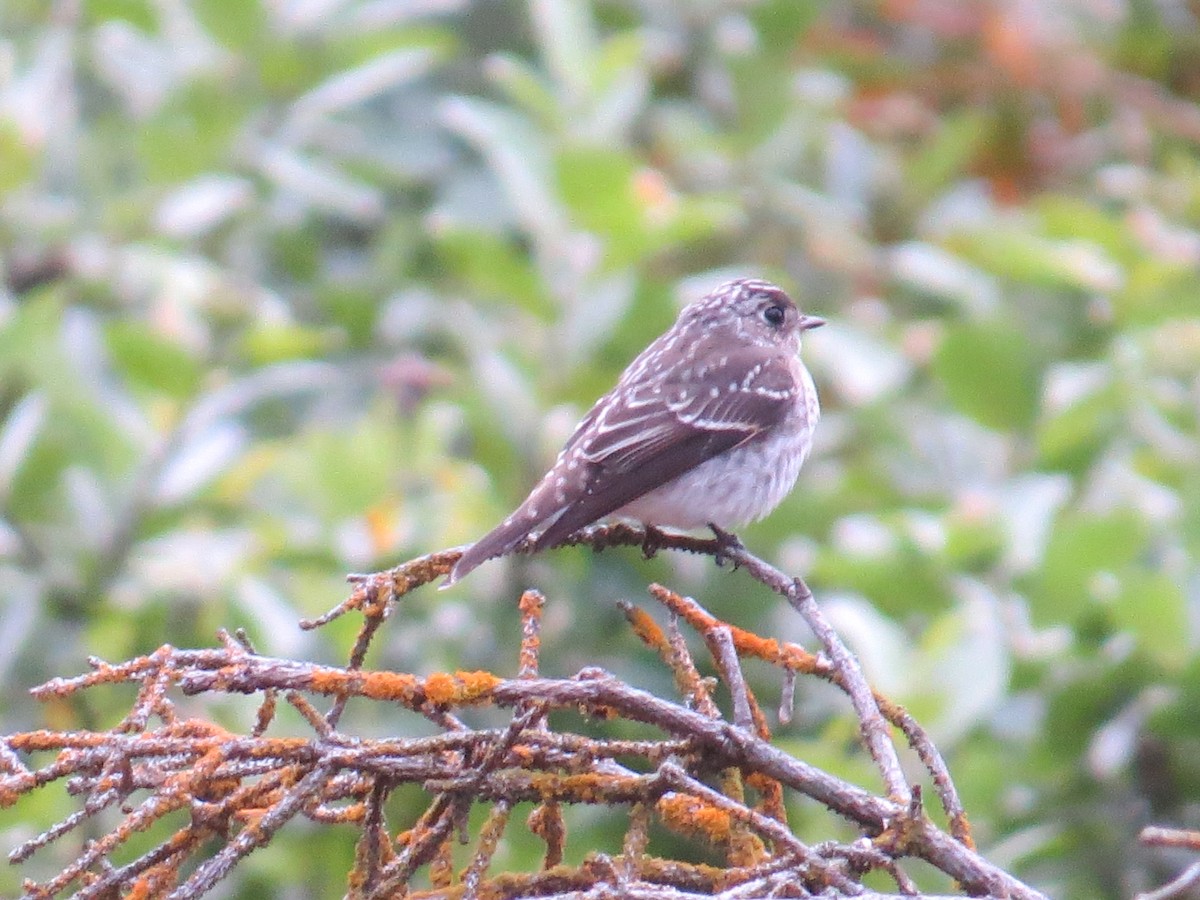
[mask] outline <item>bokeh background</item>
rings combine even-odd
[[[6,0],[0,7],[0,665],[2,729],[110,727],[131,698],[98,690],[86,704],[35,705],[24,692],[47,677],[81,672],[90,653],[115,661],[162,645],[211,646],[217,627],[245,627],[261,652],[339,663],[357,623],[302,634],[295,623],[340,601],[346,572],[377,569],[481,535],[523,497],[587,407],[683,304],[731,275],[770,276],[829,323],[804,348],[826,407],[814,454],[790,500],[743,536],[752,550],[806,577],[878,686],[914,711],[948,759],[987,857],[1059,898],[1118,898],[1161,883],[1188,860],[1137,849],[1142,824],[1200,825],[1200,166],[1200,5],[1193,0],[877,0],[873,2],[686,0]],[[797,641],[809,636],[775,598],[703,560],[570,550],[483,567],[450,592],[421,591],[389,622],[368,663],[419,672],[481,667],[514,674],[518,588],[535,583],[548,594],[544,671],[561,676],[597,664],[669,697],[670,678],[628,632],[613,604],[662,579],[738,625]],[[354,833],[296,826],[244,864],[226,897],[340,897]],[[796,721],[777,733],[787,751],[878,790],[844,702],[802,684]],[[5,851],[74,808],[50,790],[0,813]],[[574,851],[613,850],[613,815],[595,809],[570,819]],[[419,733],[423,723],[353,708],[345,726],[362,734]],[[792,824],[809,841],[840,832],[820,812],[797,804]],[[191,702],[184,709],[246,729],[246,707]],[[533,866],[537,841],[508,845],[498,859]],[[66,857],[52,848],[24,871],[54,872]],[[766,669],[749,673],[769,704],[778,680]],[[0,869],[0,894],[15,894],[21,872]]]

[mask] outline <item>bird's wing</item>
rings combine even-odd
[[[708,365],[685,368],[657,382],[650,381],[613,392],[588,429],[577,432],[563,459],[577,458],[579,475],[562,501],[552,505],[556,515],[537,539],[538,547],[549,546],[720,454],[759,437],[781,421],[795,403],[798,387],[789,358],[764,354],[751,348],[719,357]]]

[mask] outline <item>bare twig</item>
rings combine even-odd
[[[1139,837],[1141,842],[1147,846],[1200,851],[1200,831],[1151,826],[1143,829]],[[1186,896],[1194,888],[1200,884],[1200,860],[1185,868],[1180,874],[1166,884],[1152,891],[1138,894],[1136,900],[1170,900],[1170,898]]]

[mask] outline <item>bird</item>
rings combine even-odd
[[[612,390],[599,399],[575,429],[547,473],[511,515],[461,553],[441,587],[449,587],[485,561],[508,553],[533,534],[533,550],[554,546],[578,530],[604,519],[633,520],[650,528],[711,528],[719,540],[733,537],[724,530],[759,520],[771,512],[790,492],[811,449],[820,410],[815,384],[799,356],[802,333],[826,324],[823,318],[803,314],[784,290],[767,280],[745,278],[726,282],[682,309],[673,325],[631,362]]]

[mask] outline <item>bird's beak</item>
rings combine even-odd
[[[820,327],[826,324],[826,320],[817,316],[807,315],[802,315],[798,324],[800,330],[803,331]]]

